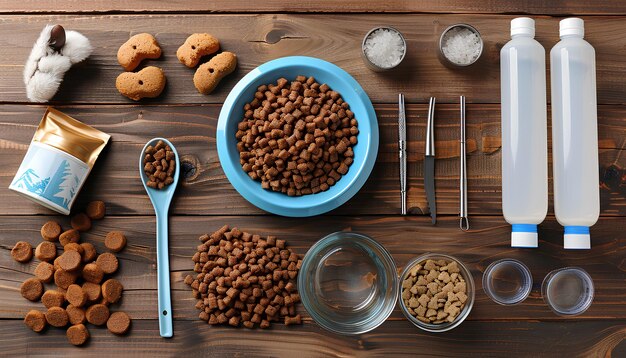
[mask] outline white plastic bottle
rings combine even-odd
[[[565,227],[564,244],[565,249],[590,249],[589,227],[595,224],[599,216],[599,176],[597,130],[596,75],[594,48],[584,40],[584,21],[577,18],[568,18],[560,22],[560,41],[551,49],[552,129],[553,165],[554,187],[554,210],[558,222]]]
[[[537,225],[545,219],[548,205],[547,134],[545,50],[534,38],[535,33],[534,20],[526,17],[511,20],[511,40],[500,51],[501,75],[502,155],[502,206],[505,220],[512,225],[511,246],[516,247],[538,247]]]

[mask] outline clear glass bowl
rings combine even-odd
[[[577,267],[566,267],[549,272],[543,280],[541,290],[543,299],[553,312],[562,316],[573,316],[581,314],[589,308],[594,298],[594,286],[592,278],[584,269]]]
[[[438,324],[430,324],[422,322],[410,314],[400,294],[398,300],[402,311],[406,318],[416,326],[426,331],[433,332],[443,332],[451,330],[461,324],[468,316],[473,306],[475,298],[475,287],[472,275],[468,268],[459,260],[449,255],[433,253],[426,253],[408,262],[403,271],[399,279],[398,288],[401,293],[401,287],[402,283],[409,273],[412,267],[428,259],[437,260],[443,259],[443,260],[456,262],[460,268],[460,272],[466,283],[468,297],[464,307],[454,321]]]
[[[360,334],[373,330],[385,321],[393,311],[398,294],[398,278],[395,263],[389,252],[380,244],[370,237],[355,232],[335,232],[321,239],[312,246],[304,257],[298,279],[298,289],[304,307],[317,324],[332,332],[348,335]]]
[[[531,273],[527,266],[518,260],[512,259],[503,259],[492,262],[486,269],[483,274],[482,281],[483,291],[495,302],[502,305],[514,305],[520,303],[526,299],[531,292],[533,282]]]

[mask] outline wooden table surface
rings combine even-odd
[[[0,342],[0,355],[153,356],[380,356],[384,355],[467,356],[626,356],[626,174],[626,80],[626,2],[618,0],[523,1],[395,0],[366,3],[357,0],[227,1],[4,0],[0,6]],[[397,308],[383,326],[360,336],[344,337],[327,332],[315,324],[300,305],[305,324],[297,327],[275,324],[271,330],[211,327],[198,319],[191,294],[182,281],[192,269],[192,256],[199,234],[212,231],[227,223],[255,233],[273,234],[285,239],[301,255],[319,238],[336,230],[354,230],[370,235],[389,248],[399,268],[416,255],[431,251],[454,255],[470,266],[477,288],[475,305],[467,320],[453,331],[437,335],[421,331],[408,322]],[[52,218],[68,226],[68,219],[21,198],[7,189],[23,157],[46,106],[27,103],[21,72],[27,55],[42,26],[54,22],[87,35],[96,49],[87,61],[71,69],[51,105],[111,135],[113,140],[97,163],[75,206],[99,199],[108,203],[108,216],[82,237],[102,251],[105,232],[117,228],[125,231],[130,243],[120,256],[121,270],[117,277],[125,287],[124,299],[117,309],[127,311],[134,320],[130,335],[117,337],[100,328],[90,328],[92,338],[84,348],[69,346],[63,329],[50,329],[44,334],[35,334],[21,322],[28,309],[44,307],[21,298],[19,284],[32,275],[37,260],[24,265],[11,260],[10,250],[18,239],[38,244],[40,224]],[[299,219],[272,216],[250,205],[232,188],[219,165],[215,143],[215,129],[222,101],[236,82],[251,69],[266,61],[288,55],[309,55],[331,61],[348,71],[364,88],[375,104],[382,139],[375,169],[360,193],[338,209],[323,216]],[[596,48],[601,196],[601,218],[592,229],[592,250],[567,251],[562,248],[562,228],[555,220],[551,204],[548,216],[539,229],[539,249],[511,249],[510,228],[501,215],[499,49],[508,41],[510,19],[528,13],[537,20],[537,38],[548,51],[558,40],[558,20],[573,14],[585,19],[586,39]],[[136,158],[145,141],[156,136],[169,137],[183,157],[182,181],[173,204],[170,228],[170,261],[175,336],[171,340],[158,337],[156,290],[155,218],[136,171]],[[163,48],[162,58],[147,62],[163,68],[169,80],[165,92],[157,99],[133,102],[118,94],[113,83],[122,70],[116,60],[117,48],[132,35],[143,32],[153,33]],[[238,53],[239,67],[210,96],[199,95],[192,84],[193,71],[178,63],[174,52],[190,33],[207,31],[219,38],[224,49]],[[564,266],[580,266],[590,273],[596,286],[595,300],[588,311],[574,319],[555,316],[542,301],[539,287],[547,272]],[[481,276],[488,263],[505,256],[520,259],[530,267],[535,281],[531,296],[519,306],[507,307],[494,304],[482,291]],[[464,71],[449,70],[436,59],[436,43],[443,28],[462,21],[479,28],[486,45],[480,62]],[[365,32],[377,25],[393,25],[408,39],[408,54],[401,67],[382,75],[367,70],[360,57],[360,44]],[[437,96],[437,183],[438,225],[430,226],[422,178],[427,101],[429,96]],[[464,234],[458,228],[458,95],[467,96],[467,114],[469,210],[472,230]],[[410,216],[400,216],[397,146],[397,92],[407,95]]]

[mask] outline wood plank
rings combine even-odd
[[[251,205],[232,188],[220,167],[215,145],[215,128],[220,107],[216,105],[199,106],[77,106],[59,107],[65,112],[112,135],[112,143],[98,161],[85,187],[78,198],[77,208],[96,198],[110,202],[115,215],[147,215],[153,212],[151,205],[138,178],[137,157],[144,143],[152,137],[166,134],[176,145],[183,159],[190,164],[183,167],[187,176],[180,187],[172,208],[174,213],[181,215],[259,214],[264,213]],[[467,114],[469,214],[501,215],[499,138],[500,134],[500,114],[498,105],[467,105]],[[381,138],[377,163],[373,173],[363,189],[350,201],[333,213],[338,214],[396,214],[400,211],[397,148],[397,106],[391,105],[376,105]],[[18,215],[48,214],[52,212],[15,194],[7,189],[19,166],[45,107],[39,106],[2,105],[0,109],[0,197],[0,215]],[[601,178],[606,184],[601,191],[602,216],[626,216],[624,200],[626,157],[623,153],[626,142],[626,106],[599,106],[599,125]],[[439,214],[458,215],[458,105],[438,105],[436,114],[437,162],[436,166],[437,204]],[[407,105],[408,125],[409,188],[408,201],[411,214],[428,213],[423,184],[422,162],[423,158],[427,105]]]
[[[356,78],[375,102],[396,103],[398,91],[406,93],[410,102],[426,102],[429,96],[438,96],[438,103],[456,103],[459,95],[466,95],[469,103],[499,103],[499,50],[508,41],[511,16],[485,15],[414,15],[336,14],[314,15],[264,14],[260,15],[167,15],[31,16],[0,16],[0,48],[4,49],[0,62],[0,102],[22,102],[26,101],[21,73],[31,45],[45,24],[61,23],[68,28],[81,31],[90,38],[96,50],[87,62],[71,70],[54,101],[78,103],[132,103],[117,92],[114,85],[115,79],[122,71],[116,60],[117,48],[132,35],[141,32],[152,32],[161,44],[164,55],[161,59],[145,62],[163,68],[168,78],[167,90],[158,98],[144,103],[221,103],[238,79],[259,64],[282,56],[299,55],[319,57],[337,64]],[[626,38],[619,35],[626,31],[625,17],[585,17],[586,37],[596,49],[598,104],[626,103],[626,83],[622,79],[626,54]],[[237,71],[223,81],[211,96],[199,95],[192,83],[193,71],[180,64],[173,54],[191,32],[210,32],[220,39],[224,49],[236,52],[240,63]],[[404,64],[390,73],[375,73],[366,68],[360,56],[361,39],[367,31],[378,24],[390,24],[402,31],[408,41],[408,51]],[[477,27],[485,41],[484,54],[478,64],[464,70],[450,70],[438,61],[436,53],[439,35],[449,24],[467,22]],[[558,18],[537,17],[537,39],[549,50],[558,40]]]
[[[59,13],[87,13],[112,12],[149,13],[196,12],[200,13],[245,12],[261,13],[266,12],[301,12],[305,13],[330,12],[379,12],[402,13],[490,13],[550,14],[555,15],[574,14],[578,15],[591,14],[626,14],[626,6],[622,1],[614,0],[554,2],[535,0],[483,2],[477,1],[450,0],[438,1],[434,0],[416,1],[395,0],[367,2],[352,0],[337,1],[329,0],[308,0],[288,2],[276,0],[267,0],[252,7],[249,2],[240,0],[228,1],[224,0],[202,1],[198,0],[157,2],[147,0],[125,1],[116,0],[112,1],[96,0],[86,3],[67,0],[52,0],[43,2],[34,0],[19,1],[15,0],[6,0],[0,8],[1,13],[28,13],[37,14],[50,12]]]
[[[468,320],[571,320],[554,315],[543,302],[540,293],[540,283],[549,271],[566,266],[579,266],[588,271],[593,278],[596,290],[593,304],[587,312],[576,318],[583,320],[608,319],[626,319],[626,311],[622,308],[626,297],[626,279],[623,274],[623,260],[626,248],[626,237],[617,233],[626,231],[626,222],[621,218],[604,218],[592,228],[592,250],[563,250],[562,229],[552,216],[539,226],[540,249],[510,249],[510,228],[501,217],[471,217],[472,230],[466,234],[458,229],[458,220],[452,217],[442,218],[434,228],[427,217],[357,217],[333,216],[299,219],[276,217],[175,216],[170,219],[170,264],[174,314],[177,319],[195,320],[197,316],[190,290],[182,281],[193,268],[191,257],[199,243],[197,239],[200,234],[212,232],[226,223],[254,233],[275,235],[285,240],[296,253],[303,255],[314,242],[331,232],[349,230],[364,233],[376,239],[390,251],[398,267],[402,268],[410,259],[427,252],[447,253],[457,257],[471,269],[476,286],[476,302]],[[96,223],[91,231],[83,235],[83,240],[94,244],[99,252],[104,251],[103,240],[109,230],[123,230],[128,238],[128,247],[120,255],[120,272],[115,276],[125,286],[126,292],[119,309],[129,312],[135,318],[156,319],[156,263],[154,229],[154,217],[108,217]],[[36,259],[27,264],[16,263],[10,256],[10,250],[16,241],[25,240],[34,246],[40,242],[39,229],[48,217],[3,217],[0,221],[0,296],[0,318],[20,318],[31,308],[42,305],[24,300],[19,293],[19,284],[30,276],[37,264]],[[534,290],[524,303],[514,307],[501,306],[492,302],[483,292],[481,282],[482,272],[493,261],[507,257],[516,258],[527,264],[533,273]],[[401,312],[396,308],[390,320],[404,320]],[[64,227],[68,227],[68,218],[55,217]],[[301,312],[308,318],[300,306]]]
[[[131,355],[152,356],[162,356],[229,357],[233,356],[258,357],[284,357],[297,355],[304,357],[353,357],[407,356],[430,357],[436,356],[462,357],[508,356],[515,351],[515,356],[536,357],[540,347],[540,356],[553,357],[617,357],[624,348],[626,335],[626,320],[551,322],[466,322],[449,333],[431,334],[419,330],[406,322],[387,322],[372,332],[356,336],[340,336],[330,333],[311,323],[306,323],[302,326],[276,327],[269,330],[250,330],[227,327],[211,327],[203,322],[174,321],[174,338],[168,339],[159,338],[158,322],[154,320],[134,320],[130,335],[120,337],[109,333],[106,329],[89,327],[91,339],[83,348],[73,347],[67,341],[63,329],[51,328],[41,335],[28,330],[21,321],[0,321],[0,334],[3,338],[3,353],[14,356],[37,355],[69,357],[90,355],[125,356]]]

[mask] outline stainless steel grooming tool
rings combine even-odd
[[[398,117],[399,139],[399,167],[400,179],[401,201],[401,215],[407,215],[407,169],[406,146],[406,117],[404,96],[401,92],[399,95],[399,112]]]
[[[424,183],[432,224],[436,224],[436,209],[434,171],[435,157],[434,121],[435,97],[430,97],[429,108],[427,123],[426,142],[424,165]]]
[[[466,114],[465,116],[466,109],[465,96],[460,96],[460,185],[459,183],[460,191],[460,226],[461,230],[465,231],[469,230],[470,227],[467,210],[467,179],[466,156]]]

